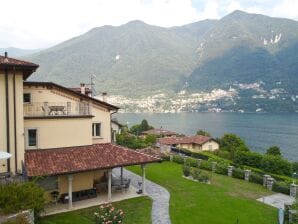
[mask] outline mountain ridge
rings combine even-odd
[[[132,21],[120,26],[104,26],[94,28],[82,35],[73,38],[53,47],[34,54],[25,58],[40,64],[39,70],[32,76],[32,80],[51,81],[70,86],[77,86],[82,82],[89,83],[91,75],[97,75],[96,86],[100,92],[106,91],[113,95],[122,95],[128,97],[148,96],[161,93],[176,94],[182,91],[186,91],[190,93],[201,92],[209,92],[215,89],[222,89],[227,90],[232,86],[243,84],[262,83],[265,99],[260,99],[262,93],[250,90],[239,89],[239,93],[226,109],[230,109],[246,102],[255,110],[261,103],[266,109],[271,102],[287,106],[287,110],[294,111],[298,110],[295,98],[298,93],[295,87],[298,83],[298,55],[298,22],[287,19],[270,17],[259,14],[252,14],[240,11],[235,11],[219,20],[204,20],[181,26],[166,28],[147,24],[141,21]],[[274,101],[270,101],[271,93],[275,89],[280,89],[287,94],[279,94]]]

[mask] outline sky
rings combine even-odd
[[[1,9],[0,18],[0,48],[13,47],[28,49],[46,48],[71,38],[82,34],[95,27],[106,25],[112,25],[116,26],[124,24],[132,20],[141,20],[149,24],[166,27],[182,25],[206,19],[219,19],[237,9],[252,13],[258,13],[270,16],[287,18],[298,20],[298,0],[0,0]]]

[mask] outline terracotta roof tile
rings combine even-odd
[[[177,135],[177,133],[175,132],[170,131],[162,129],[149,129],[151,130],[144,131],[140,134],[151,135],[165,135],[163,136]]]
[[[38,68],[39,66],[39,65],[29,62],[25,61],[12,58],[8,57],[0,56],[0,65],[16,66],[20,66],[29,67]]]
[[[142,153],[120,146],[109,143],[105,144],[97,144],[85,146],[81,146],[62,148],[39,150],[29,150],[25,152],[25,161],[28,177],[39,176],[47,176],[61,174],[73,173],[85,171],[118,167],[138,164],[142,164],[161,161],[159,158]]]
[[[177,137],[167,137],[159,139],[159,143],[162,144],[168,145],[181,144],[191,144],[193,143],[201,145],[202,144],[210,140],[212,140],[212,138],[207,136],[197,135],[195,136]]]

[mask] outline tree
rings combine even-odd
[[[211,134],[208,132],[201,129],[199,129],[196,134],[197,135],[201,135],[211,137]]]
[[[230,152],[230,155],[231,159],[234,159],[237,152],[249,151],[249,149],[246,144],[245,141],[238,136],[234,134],[226,134],[220,139],[219,144],[220,142],[220,149],[226,151]]]
[[[142,124],[138,124],[134,125],[130,128],[130,132],[134,134],[135,135],[139,135],[141,132],[146,131],[152,129],[153,129],[153,127],[149,125],[146,119],[143,119],[141,123]]]
[[[280,156],[281,156],[281,152],[279,147],[277,146],[272,146],[268,148],[266,152],[267,155]]]

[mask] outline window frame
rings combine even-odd
[[[25,138],[26,136],[25,141],[26,149],[37,149],[39,144],[39,129],[35,127],[31,127],[29,128],[25,128]],[[31,130],[36,130],[36,145],[32,146],[29,145],[29,131]]]
[[[93,122],[92,125],[92,138],[102,138],[102,123],[100,122]],[[96,125],[99,125],[99,135],[96,135]]]
[[[23,93],[23,103],[26,104],[31,104],[32,102],[32,94],[30,93]],[[30,101],[29,102],[25,102],[25,94],[28,94],[30,97]]]

